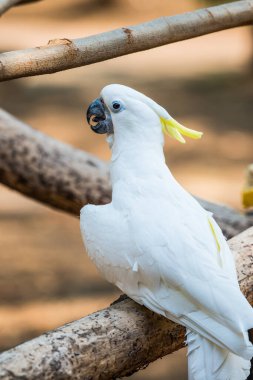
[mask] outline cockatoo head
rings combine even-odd
[[[197,139],[201,137],[202,133],[186,128],[173,119],[165,109],[143,94],[129,87],[117,84],[112,84],[103,88],[101,92],[100,97],[92,102],[87,111],[87,120],[92,130],[97,133],[102,134],[106,133],[110,136],[120,136],[120,139],[130,139],[146,141],[154,141],[157,137],[161,140],[162,131],[168,134],[184,144],[185,141],[182,135]]]

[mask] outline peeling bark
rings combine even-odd
[[[55,330],[46,333],[41,336],[0,354],[0,380],[33,380],[42,379],[47,380],[51,379],[58,380],[67,379],[76,380],[83,379],[101,380],[114,379],[129,375],[146,366],[151,362],[184,346],[184,328],[148,310],[126,297],[123,297],[109,307],[76,321],[67,324]],[[251,228],[229,241],[229,243],[236,260],[239,282],[242,291],[252,304],[253,277],[252,273],[253,255],[253,228]]]
[[[111,198],[111,188],[107,164],[89,154],[71,147],[29,127],[6,112],[0,109],[0,182],[7,186],[43,203],[79,216],[80,209],[87,203],[102,204],[110,202]],[[218,205],[198,199],[204,208],[212,212],[227,237],[231,237],[253,225],[253,215],[245,216],[226,206]]]
[[[13,51],[0,54],[0,81],[29,76],[52,73],[76,67],[83,66],[132,53],[145,50],[183,40],[235,27],[252,24],[253,20],[253,0],[244,0],[236,2],[230,3],[186,13],[180,15],[163,17],[141,24],[125,28],[125,27],[108,32],[89,37],[72,40],[62,39],[60,43],[54,43],[50,42],[47,46],[38,47],[25,50]]]

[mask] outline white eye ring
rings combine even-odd
[[[117,100],[116,100],[112,102],[112,104],[111,108],[112,112],[117,113],[123,111],[125,109],[121,102]]]

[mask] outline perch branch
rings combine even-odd
[[[0,182],[13,189],[18,191],[27,196],[59,209],[78,215],[81,207],[88,203],[101,204],[108,203],[112,197],[107,164],[89,154],[71,147],[29,127],[6,112],[0,109]],[[199,200],[203,207],[214,213],[216,219],[227,237],[232,237],[253,224],[253,217],[247,217],[228,207],[211,203],[203,200]]]
[[[29,380],[41,379],[70,380],[88,379],[99,380],[114,379],[129,375],[153,361],[177,350],[184,346],[184,328],[166,319],[151,312],[128,298],[123,298],[109,307],[76,321],[67,324],[53,331],[48,332],[39,337],[27,342],[1,354],[0,359],[0,380],[12,380],[16,379]],[[252,274],[253,256],[253,228],[251,228],[229,241],[229,243],[235,256],[241,290],[252,304],[253,300],[253,278]]]
[[[63,210],[79,215],[80,208],[85,204],[90,203],[99,204],[104,203],[108,203],[111,197],[111,191],[109,183],[107,165],[95,157],[79,150],[73,148],[31,128],[4,111],[0,109],[0,182],[30,197]]]
[[[52,73],[76,67],[83,66],[128,54],[153,48],[230,28],[251,24],[253,21],[253,0],[240,1],[185,13],[180,15],[163,17],[141,24],[129,27],[125,27],[108,32],[92,36],[72,40],[65,38],[53,40],[49,41],[47,46],[38,47],[25,50],[13,51],[0,54],[0,81],[29,76]]]
[[[22,5],[28,3],[39,1],[42,1],[40,0],[0,0],[0,16],[2,15],[6,12],[12,7],[18,5]]]

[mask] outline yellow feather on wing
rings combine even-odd
[[[216,242],[217,248],[220,253],[220,251],[221,249],[217,234],[216,233],[213,223],[211,219],[212,218],[208,218],[208,220],[210,227],[212,233]]]

